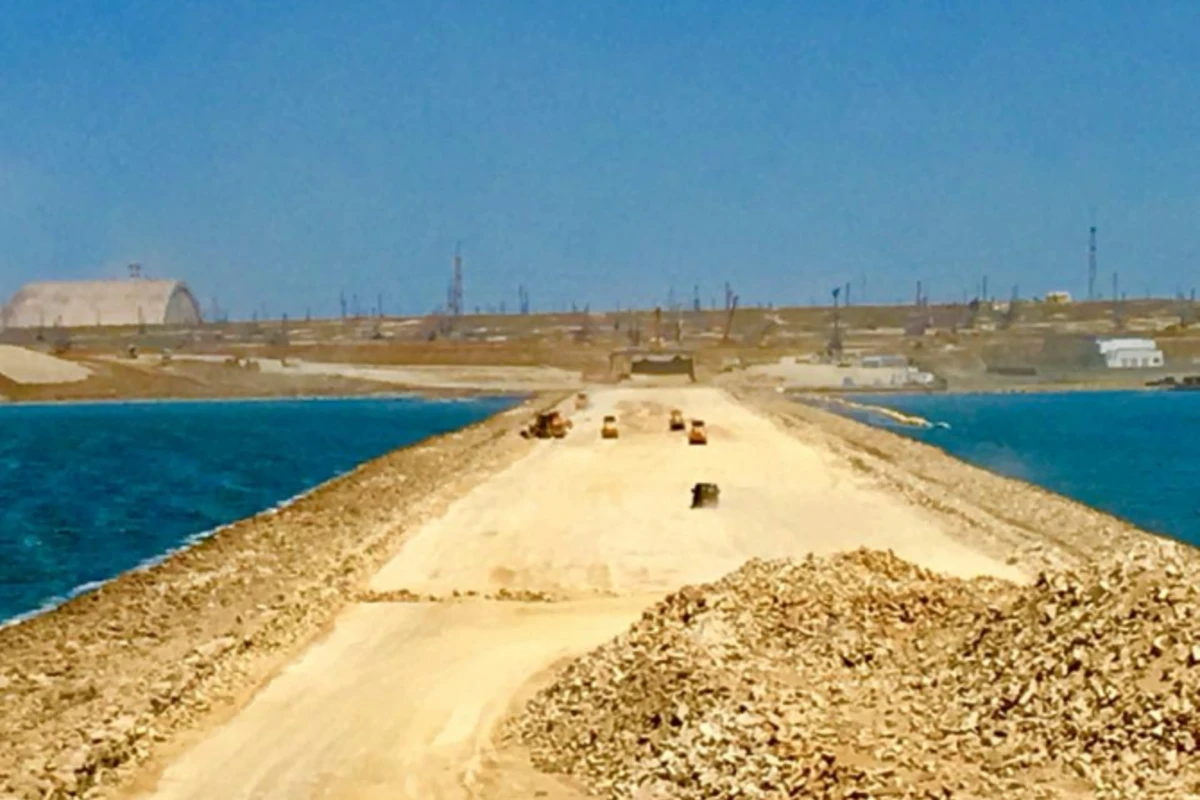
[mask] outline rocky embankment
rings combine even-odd
[[[934,798],[1187,797],[1200,790],[1200,564],[1190,549],[1146,537],[1132,554],[1069,571],[1044,573],[1027,586],[990,579],[961,580],[927,572],[888,553],[861,551],[798,563],[753,561],[714,584],[682,589],[651,609],[626,634],[570,665],[510,723],[509,732],[528,746],[536,767],[575,776],[602,797],[647,800],[718,798]]]
[[[203,724],[210,714],[263,682],[301,646],[326,627],[340,608],[357,597],[365,580],[397,549],[405,533],[443,510],[456,497],[531,446],[511,433],[530,411],[528,405],[460,431],[389,454],[319,488],[286,507],[236,524],[150,569],[130,573],[47,614],[0,630],[0,797],[52,799],[101,796],[178,732]]]
[[[1116,558],[1143,545],[1151,535],[1119,519],[1029,483],[1004,477],[954,458],[935,447],[770,393],[741,391],[734,394],[759,409],[792,434],[828,452],[877,485],[939,516],[945,530],[976,550],[1022,568],[1032,576],[1039,571],[1081,568],[1096,560]]]

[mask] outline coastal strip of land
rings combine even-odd
[[[954,535],[996,558],[1022,565],[1028,571],[1068,569],[1166,544],[1164,540],[1115,517],[1025,481],[999,475],[949,456],[938,448],[772,392],[742,390],[735,395],[772,416],[780,426],[805,441],[828,452],[881,487],[939,515]]]
[[[704,617],[707,598],[736,612],[686,636],[717,652],[758,628],[759,611],[812,602],[823,618],[844,620],[810,645],[811,652],[835,654],[847,673],[796,673],[835,682],[820,691],[837,696],[872,660],[845,638],[858,628],[858,593],[904,617],[906,627],[876,627],[878,657],[897,651],[921,619],[933,631],[956,620],[938,610],[963,606],[985,616],[1016,587],[1040,586],[1040,573],[1084,569],[1133,554],[1179,559],[1182,548],[1061,497],[962,464],[933,448],[765,393],[732,394],[712,387],[596,390],[564,440],[528,442],[515,435],[530,406],[387,457],[274,515],[258,517],[168,561],[164,570],[133,574],[43,617],[0,632],[0,691],[8,711],[0,737],[0,786],[19,798],[122,795],[151,798],[486,798],[633,796],[612,770],[631,776],[644,753],[599,745],[649,720],[622,717],[609,680],[671,666],[676,640],[641,636],[663,613],[678,621]],[[709,444],[695,448],[666,427],[674,407],[707,424]],[[695,482],[717,482],[722,492],[718,509],[688,508]],[[656,698],[689,692],[700,678],[661,673]],[[724,671],[759,656],[758,649],[709,664]],[[601,421],[617,417],[620,438],[601,439]],[[579,749],[575,734],[601,743]]]
[[[153,566],[125,574],[50,611],[0,630],[0,797],[92,797],[127,778],[135,768],[184,733],[235,708],[314,636],[318,636],[411,530],[442,513],[459,495],[524,454],[532,446],[511,432],[535,410],[561,402],[562,395],[540,395],[478,424],[387,454],[317,488],[282,507],[226,527]]]

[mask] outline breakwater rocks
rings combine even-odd
[[[302,646],[329,625],[338,610],[355,599],[364,582],[399,547],[405,533],[443,511],[451,501],[530,447],[511,432],[544,401],[509,411],[478,424],[384,456],[322,486],[289,505],[236,524],[146,570],[129,573],[46,614],[0,630],[0,798],[100,798],[179,731],[200,727],[216,712],[265,680]]]
[[[682,589],[648,611],[626,634],[566,667],[508,726],[508,734],[526,743],[538,768],[573,775],[601,796],[613,798],[934,798],[1185,797],[1200,789],[1200,566],[1193,552],[1167,542],[1147,541],[1134,553],[1073,571],[1045,573],[1026,586],[990,579],[961,580],[933,574],[884,552],[860,551],[801,562],[753,561],[714,584]]]

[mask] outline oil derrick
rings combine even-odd
[[[529,294],[526,286],[523,284],[518,286],[518,307],[520,315],[528,315],[530,312]]]
[[[843,351],[843,343],[840,323],[839,306],[839,298],[841,291],[841,287],[837,287],[832,290],[833,307],[833,322],[831,335],[826,346],[826,352],[829,357],[835,359],[840,359]]]
[[[974,329],[977,323],[982,305],[980,298],[977,297],[969,301],[966,307],[966,312],[960,325],[960,327],[967,330]]]
[[[1001,329],[1009,329],[1017,322],[1019,314],[1019,290],[1017,285],[1013,285],[1011,298],[1007,309],[1001,320],[1000,325]]]
[[[582,317],[580,325],[576,332],[575,338],[578,343],[588,343],[591,339],[592,327],[591,323],[590,304],[585,304],[582,313]]]
[[[1178,312],[1179,320],[1178,324],[1180,328],[1187,328],[1193,325],[1197,322],[1197,316],[1194,302],[1189,301],[1181,290],[1178,294]]]
[[[1119,292],[1119,273],[1114,271],[1112,275],[1113,321],[1114,329],[1120,331],[1124,329],[1125,325],[1121,305],[1121,300]]]
[[[731,332],[735,314],[738,308],[739,298],[738,294],[731,294],[727,301],[726,317],[724,329],[721,341],[722,345],[730,343]]]
[[[448,310],[451,316],[461,316],[463,312],[463,280],[461,250],[461,243],[456,243],[453,266],[452,282],[450,288]]]
[[[1095,292],[1095,286],[1097,275],[1097,229],[1095,225],[1092,225],[1089,230],[1088,263],[1088,282],[1087,297],[1088,301],[1093,301],[1096,299]]]
[[[701,302],[699,289],[699,285],[694,285],[693,292],[693,299],[692,304],[694,312],[701,312]]]

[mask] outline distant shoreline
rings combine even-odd
[[[519,401],[537,395],[536,391],[527,391],[480,389],[417,389],[408,389],[358,393],[313,393],[204,396],[144,396],[77,398],[56,400],[0,398],[0,408],[13,407],[155,404],[315,401],[405,399],[445,400],[480,399],[495,397],[513,398]]]

